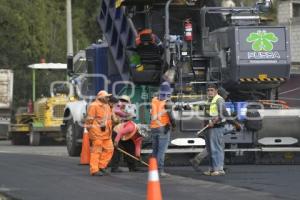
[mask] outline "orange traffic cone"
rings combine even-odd
[[[88,132],[86,128],[84,128],[84,131],[82,141],[82,148],[80,158],[80,164],[85,165],[85,164],[89,164],[90,162],[90,144],[89,139]]]
[[[157,162],[156,158],[152,157],[149,160],[149,171],[148,178],[147,195],[147,200],[162,200],[161,188],[160,187],[159,177],[158,173]]]

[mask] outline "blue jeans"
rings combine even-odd
[[[159,127],[161,128],[155,128],[151,129],[152,145],[152,156],[153,156],[157,159],[158,165],[158,170],[161,171],[162,171],[164,167],[165,153],[168,147],[169,142],[170,138],[170,129],[166,134],[165,132],[165,128],[163,127]]]
[[[202,161],[202,160],[208,156],[208,153],[206,148],[204,148],[202,152],[198,153],[194,158],[194,159],[198,164],[199,165]],[[225,135],[230,133],[234,132],[234,130],[233,125],[229,124],[225,124],[224,129],[224,133]],[[225,145],[224,143],[221,145]]]
[[[212,171],[216,171],[223,170],[224,160],[224,135],[225,131],[224,127],[214,127],[216,128],[211,128],[207,130],[206,138],[205,139],[206,143],[206,147],[209,154],[209,160],[210,168]]]

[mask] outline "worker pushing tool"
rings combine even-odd
[[[132,120],[136,117],[136,113],[135,105],[131,104],[130,96],[123,95],[119,98],[119,102],[114,109],[114,114],[120,118],[120,123],[114,127],[113,132],[114,137],[113,138],[114,142],[115,150],[111,164],[111,172],[123,172],[119,167],[120,159],[121,156],[119,150],[123,153],[126,152],[124,156],[125,156],[125,160],[130,171],[132,172],[140,170],[137,168],[135,158],[140,159],[142,141],[142,137],[139,133],[137,124]],[[134,158],[128,154],[132,155],[135,154]]]

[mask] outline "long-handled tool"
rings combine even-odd
[[[147,163],[142,160],[141,160],[138,158],[130,154],[122,149],[118,147],[116,148],[121,152],[134,159],[138,161],[147,166],[149,166]]]
[[[199,131],[197,132],[196,136],[200,137],[199,136],[210,126],[207,125]]]

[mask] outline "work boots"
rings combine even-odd
[[[224,170],[215,171],[211,171],[209,170],[204,172],[203,171],[203,175],[210,176],[222,176],[226,174]]]
[[[195,159],[191,159],[188,161],[192,164],[191,165],[196,172],[201,172],[201,170],[199,166],[199,164]]]
[[[99,171],[91,174],[93,176],[103,176],[109,174],[107,170],[105,169],[100,169]]]
[[[162,177],[167,177],[171,175],[167,173],[162,169],[159,169],[159,176]]]
[[[111,168],[111,172],[114,173],[120,173],[124,172],[121,168],[117,167],[119,168]]]

